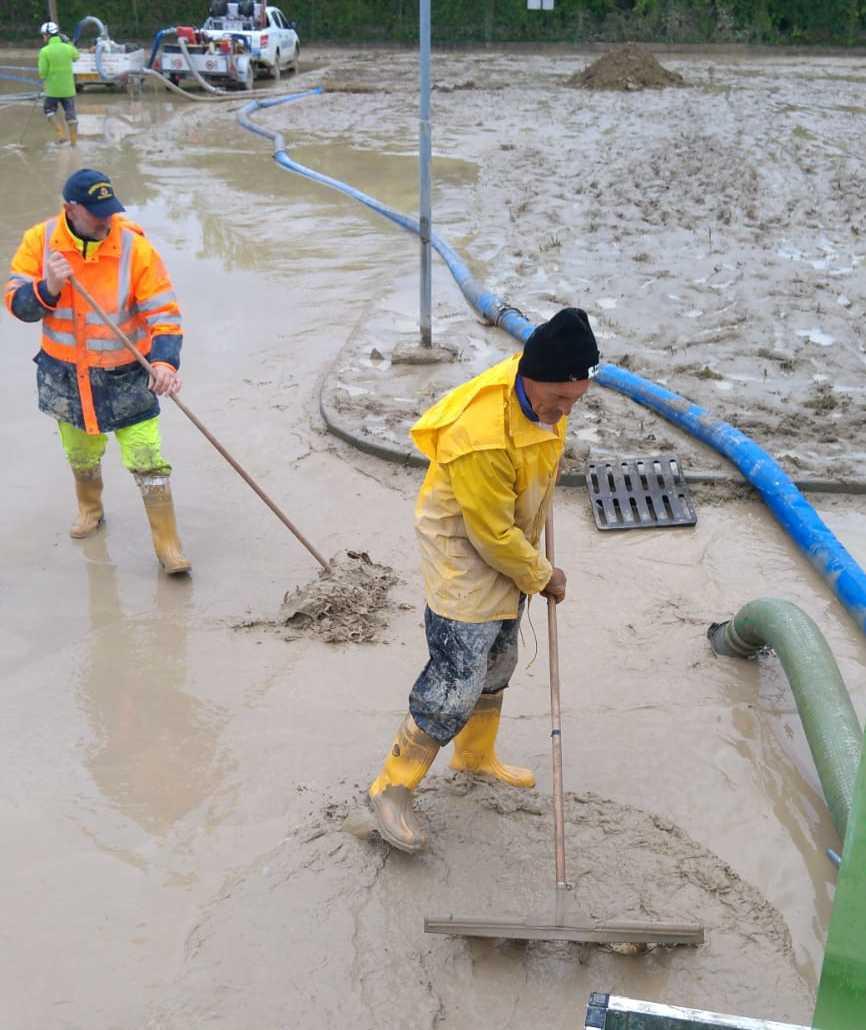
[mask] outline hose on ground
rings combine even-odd
[[[728,622],[711,624],[707,632],[714,653],[730,657],[753,658],[765,647],[771,647],[779,657],[789,682],[829,809],[840,838],[844,841],[854,797],[856,780],[863,744],[863,734],[849,694],[829,645],[814,621],[795,604],[782,599],[762,598],[745,604]]]
[[[604,364],[595,381],[641,403],[708,444],[735,464],[762,496],[771,511],[851,615],[862,632],[866,632],[866,574],[823,521],[777,462],[743,433],[680,396],[615,365]],[[284,169],[331,188],[353,198],[408,231],[420,235],[418,219],[399,213],[347,184],[303,166],[289,157],[282,134],[256,125],[250,117],[253,112],[298,99],[303,93],[266,101],[253,99],[238,112],[238,122],[247,130],[272,141],[274,160]],[[480,285],[454,251],[435,233],[431,233],[431,244],[442,257],[468,303],[492,325],[499,325],[518,341],[524,343],[536,328],[520,311]],[[320,86],[305,95],[324,92]]]

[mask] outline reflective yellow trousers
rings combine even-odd
[[[116,430],[115,435],[120,448],[123,464],[130,472],[169,475],[172,467],[162,456],[158,416],[136,424]],[[66,422],[58,421],[59,435],[69,462],[73,469],[82,470],[92,469],[99,464],[105,452],[108,438],[105,434],[91,435]]]

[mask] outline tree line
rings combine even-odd
[[[431,0],[433,40],[438,44],[562,42],[576,43],[630,40],[667,43],[856,44],[866,43],[866,0],[554,0],[554,10],[528,10],[527,0]],[[418,0],[271,0],[296,24],[302,42],[379,43],[416,43],[418,38]],[[84,15],[95,15],[105,22],[116,40],[146,39],[162,26],[200,25],[207,15],[208,0],[57,0],[62,29],[69,34]],[[47,0],[0,0],[0,32],[6,39],[37,39],[39,26],[48,16]]]

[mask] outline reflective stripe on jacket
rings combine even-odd
[[[431,461],[416,503],[416,523],[428,606],[439,615],[465,623],[517,618],[520,593],[535,594],[547,584],[553,568],[537,547],[553,495],[568,420],[564,418],[553,428],[529,421],[521,410],[514,388],[519,356],[512,356],[447,394],[421,417],[410,432],[416,445]]]
[[[75,393],[58,399],[41,395],[45,384],[40,377],[40,408],[54,414],[55,407],[75,411],[80,421],[74,422],[91,434],[119,428],[108,397],[103,404],[94,394],[94,384],[120,383],[121,378],[94,374],[95,370],[118,371],[136,361],[80,294],[67,283],[53,306],[40,290],[48,255],[59,250],[72,266],[73,274],[143,354],[178,367],[182,332],[181,317],[173,287],[161,259],[138,226],[119,215],[114,216],[108,237],[99,243],[82,246],[70,232],[63,211],[59,216],[28,229],[13,260],[5,296],[6,306],[13,315],[13,297],[22,286],[32,290],[45,310],[42,319],[42,368],[50,367],[44,356],[64,364],[68,374],[52,376],[55,388],[66,382],[71,392],[74,372]],[[141,412],[124,405],[123,425],[151,417],[158,408],[153,395],[149,398],[139,391],[136,402]]]

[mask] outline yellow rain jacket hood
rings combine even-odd
[[[416,520],[428,606],[439,616],[467,623],[517,618],[520,593],[533,594],[545,588],[553,568],[537,547],[552,498],[568,420],[564,417],[554,428],[530,421],[524,415],[514,389],[520,355],[516,354],[448,393],[421,417],[410,431],[415,444],[431,461],[417,500]]]

